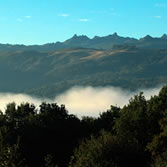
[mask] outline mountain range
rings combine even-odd
[[[0,44],[0,51],[9,51],[22,50],[20,51],[34,50],[42,52],[46,52],[53,51],[61,49],[70,48],[80,47],[85,48],[106,49],[110,49],[114,46],[112,45],[132,45],[136,46],[140,48],[156,48],[167,49],[167,34],[165,34],[158,38],[150,37],[152,36],[148,35],[144,37],[139,39],[128,37],[122,37],[120,36],[116,33],[114,33],[114,34],[102,37],[96,36],[95,37],[91,39],[84,35],[78,36],[76,34],[71,38],[63,42],[49,43],[42,45],[28,45],[30,46],[22,45]]]
[[[94,37],[92,40],[85,36],[79,36],[75,35],[71,38],[61,43],[59,42],[51,44],[26,46],[24,45],[20,45],[0,44],[0,92],[12,92],[33,94],[42,97],[47,97],[51,98],[58,94],[63,92],[73,86],[116,86],[127,89],[134,90],[141,88],[148,88],[167,83],[167,35],[164,34],[161,38],[154,38],[148,35],[145,37],[138,40],[134,38],[124,37],[120,37],[116,32],[115,34],[104,37]]]

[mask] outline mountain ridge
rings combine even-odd
[[[131,37],[127,37],[119,36],[116,32],[110,35],[104,36],[101,37],[97,36],[90,38],[85,35],[79,35],[79,36],[76,34],[63,42],[47,43],[42,45],[28,45],[18,44],[14,45],[10,44],[0,44],[0,49],[1,51],[6,50],[13,50],[11,51],[18,50],[35,50],[47,52],[66,48],[77,47],[89,48],[104,49],[110,49],[114,46],[112,45],[119,45],[117,44],[124,45],[134,45],[138,47],[145,48],[154,48],[167,49],[167,35],[165,34],[164,34],[160,37],[153,37],[149,35],[146,35],[145,37],[138,39]]]
[[[167,43],[166,34],[164,34],[159,38],[154,38],[148,35],[140,39],[119,36],[116,32],[114,34],[102,37],[97,36],[91,39],[84,35],[80,36],[76,35],[62,43],[58,42],[49,44],[28,46],[22,45],[16,45],[12,46],[8,44],[4,45],[0,44],[0,92],[11,92],[26,93],[46,97],[53,97],[58,94],[61,93],[70,88],[77,85],[82,86],[116,86],[132,90],[136,90],[140,88],[148,88],[158,86],[156,85],[167,83]]]

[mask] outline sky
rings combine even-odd
[[[166,33],[167,33],[167,0],[0,0],[0,43],[21,44],[29,45],[50,43],[59,41],[62,42],[70,38],[75,34],[80,35],[86,35],[90,38],[97,36],[105,36],[117,32],[121,36],[126,36],[140,38],[149,34],[154,37],[159,37]]]

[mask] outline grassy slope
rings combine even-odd
[[[69,88],[75,85],[81,85],[104,86],[109,85],[118,86],[134,90],[143,87],[152,87],[167,82],[167,72],[166,68],[167,64],[167,50],[163,49],[146,49],[128,48],[125,47],[113,50],[102,50],[77,48],[69,49],[63,49],[53,52],[49,52],[43,53],[35,51],[22,51],[0,52],[0,91],[24,92],[43,96],[52,97],[58,93],[60,93]]]

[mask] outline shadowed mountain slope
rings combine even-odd
[[[57,94],[62,92],[73,86],[77,85],[108,86],[110,85],[135,90],[142,87],[151,87],[156,86],[159,84],[167,83],[167,49],[144,49],[133,46],[119,45],[115,45],[111,50],[83,48],[72,48],[62,49],[50,52],[28,51],[0,51],[0,91],[3,92],[7,91],[14,92],[24,92],[41,96],[49,97],[53,97]]]

